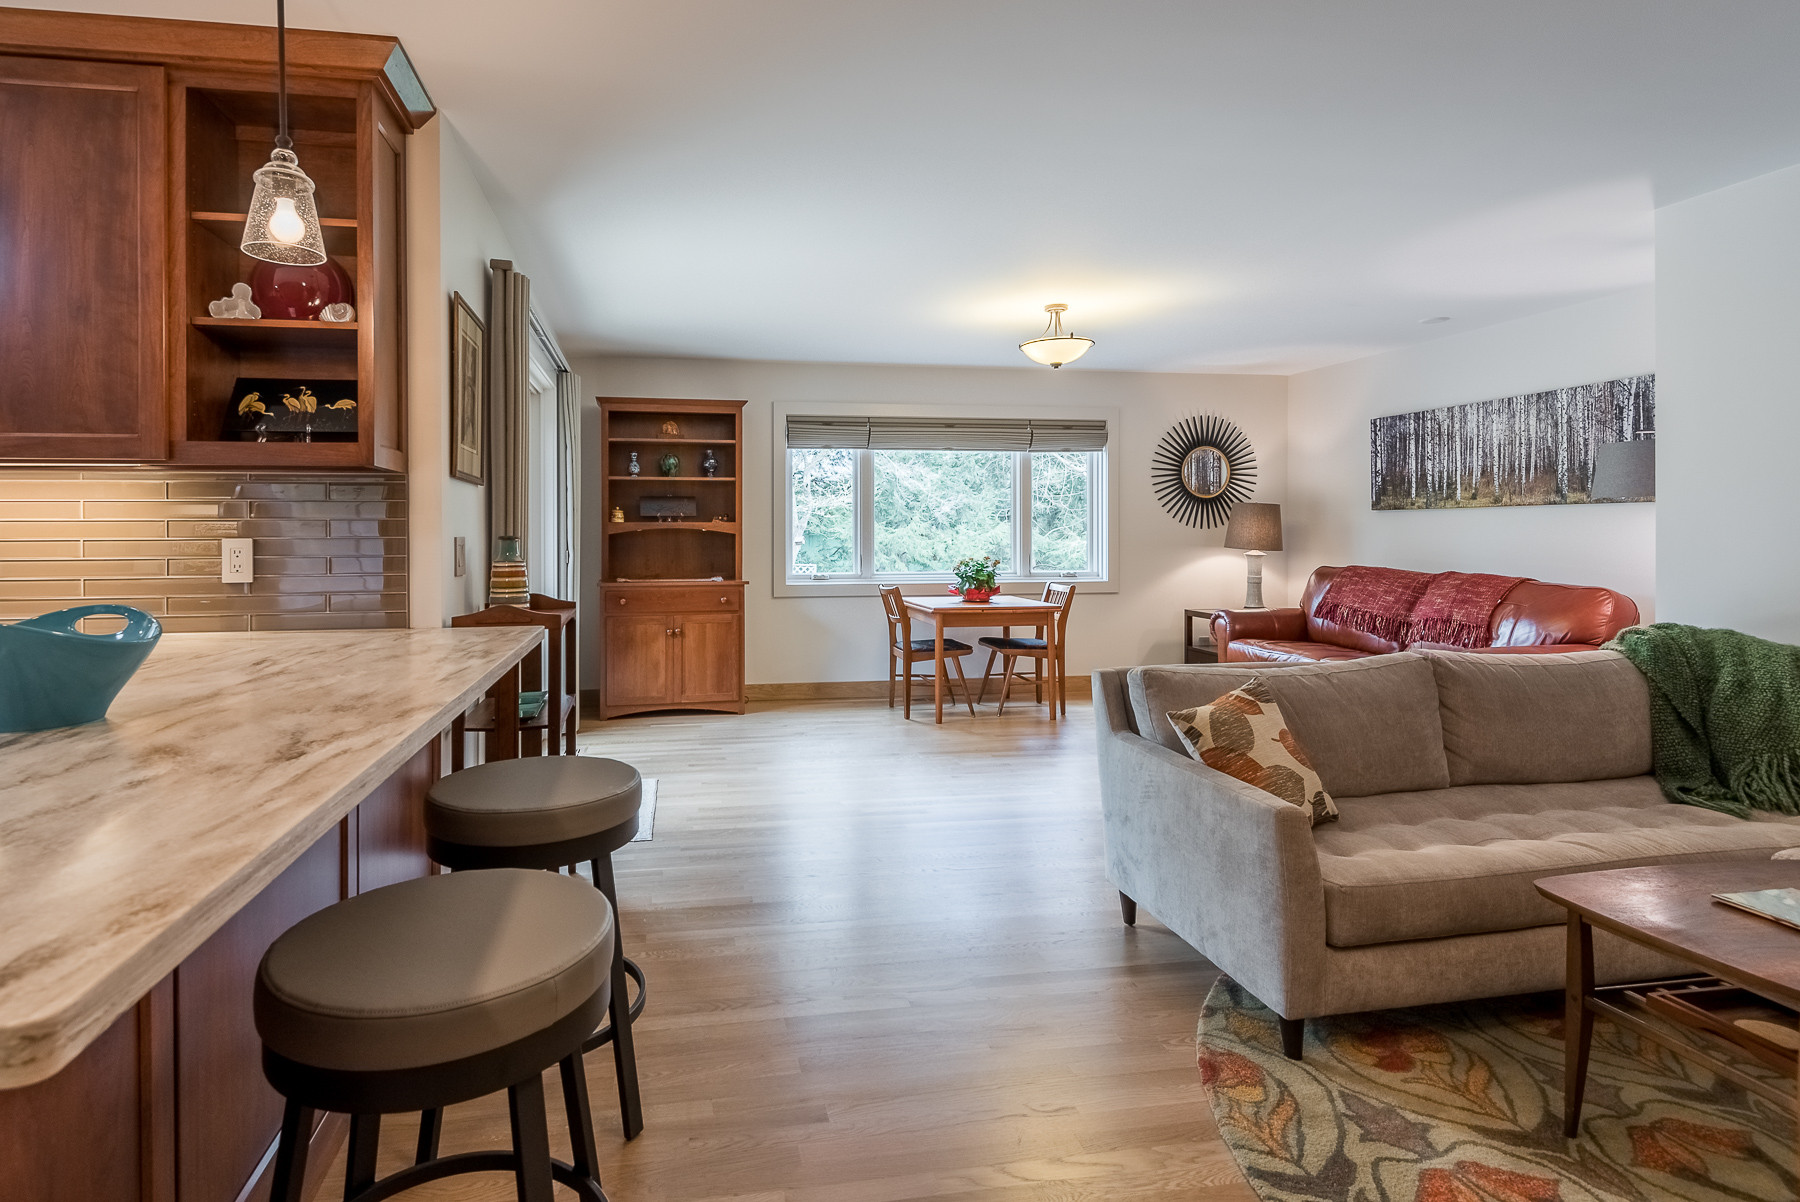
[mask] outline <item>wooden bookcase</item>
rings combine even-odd
[[[671,709],[704,709],[743,713],[744,583],[742,569],[742,401],[669,400],[601,397],[601,496],[605,547],[599,591],[601,630],[600,717]],[[646,500],[693,500],[693,515],[667,519],[646,514]],[[717,459],[716,476],[704,476],[700,463],[709,448]],[[668,453],[680,460],[674,475],[664,475],[659,462]],[[641,473],[633,477],[628,468],[635,451]]]

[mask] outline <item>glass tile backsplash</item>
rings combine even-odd
[[[164,471],[0,470],[0,622],[79,604],[113,600],[152,612],[171,631],[287,630],[404,627],[407,623],[405,480],[386,476],[304,475]],[[219,538],[244,537],[255,539],[252,583],[221,583]]]

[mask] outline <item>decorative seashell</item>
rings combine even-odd
[[[355,320],[355,311],[352,305],[340,302],[325,306],[320,312],[320,320],[335,323],[347,323]]]

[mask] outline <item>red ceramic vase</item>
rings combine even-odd
[[[949,591],[953,593],[959,593],[964,601],[970,603],[978,603],[989,602],[999,591],[999,587],[985,588],[975,588],[959,589],[955,586],[951,586]]]
[[[251,273],[250,284],[253,298],[264,319],[293,320],[316,320],[323,309],[329,305],[340,303],[354,304],[354,286],[347,272],[336,260],[328,259],[317,266],[296,266],[259,261]]]

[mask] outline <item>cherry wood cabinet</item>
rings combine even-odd
[[[395,38],[290,30],[290,126],[300,164],[314,180],[327,254],[353,284],[354,321],[213,318],[207,306],[249,279],[257,264],[238,249],[256,168],[266,162],[275,138],[274,32],[267,27],[0,8],[0,246],[27,248],[0,260],[0,461],[129,461],[250,469],[405,469],[405,138],[435,111]],[[355,404],[355,432],[247,434],[233,422],[234,390],[239,378],[344,383]]]
[[[599,602],[601,660],[600,717],[685,707],[743,713],[744,585],[742,574],[742,401],[601,398],[601,497],[606,520]]]
[[[157,460],[167,455],[164,413],[164,284],[168,275],[166,72],[159,66],[0,55],[0,249],[0,430],[0,458]]]

